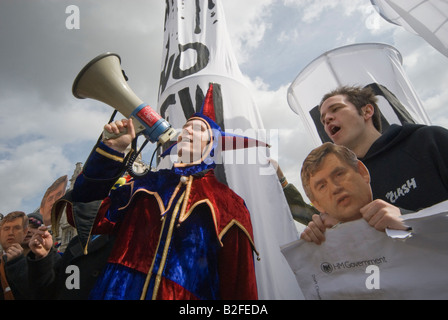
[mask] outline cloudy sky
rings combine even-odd
[[[122,58],[122,65],[129,77],[130,87],[147,103],[156,106],[159,77],[161,70],[165,1],[159,0],[69,0],[1,0],[0,5],[0,177],[0,213],[7,213],[14,210],[30,212],[37,208],[47,188],[60,176],[67,175],[71,178],[77,162],[84,162],[113,110],[100,102],[75,99],[71,92],[73,80],[84,65],[98,54],[109,51],[118,53]],[[385,21],[376,13],[368,0],[223,0],[228,29],[241,70],[251,84],[255,100],[267,129],[280,129],[279,162],[290,181],[299,186],[299,171],[304,156],[312,147],[298,115],[293,112],[288,105],[286,94],[288,87],[303,68],[326,51],[349,44],[372,42],[386,43],[398,49],[403,57],[403,68],[426,109],[433,124],[448,127],[448,92],[444,90],[448,81],[448,59],[419,37]],[[65,13],[70,4],[80,9],[80,29],[67,29],[66,20],[72,12]]]

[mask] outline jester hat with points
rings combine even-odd
[[[215,153],[218,149],[222,151],[239,149],[262,146],[263,147],[271,147],[264,142],[244,136],[228,133],[222,130],[216,122],[213,94],[213,83],[211,83],[208,90],[202,106],[201,111],[194,114],[186,122],[196,119],[203,121],[211,133],[211,140],[205,149],[200,160],[190,163],[175,163],[173,168],[178,169],[190,167],[194,167],[196,168],[191,170],[185,169],[182,170],[198,172],[203,170],[210,169],[215,167],[214,158]],[[177,145],[177,141],[165,151],[161,156],[162,158],[172,153]],[[189,172],[187,173],[191,174],[194,172]]]

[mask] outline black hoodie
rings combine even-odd
[[[442,127],[408,124],[401,126],[393,125],[372,145],[365,157],[360,159],[370,171],[373,199],[382,199],[399,207],[414,211],[448,200],[448,131]]]

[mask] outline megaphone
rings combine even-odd
[[[142,133],[153,143],[157,142],[163,144],[171,139],[175,136],[176,132],[167,121],[163,118],[147,104],[140,100],[127,84],[121,65],[121,57],[117,54],[108,52],[100,55],[89,62],[78,74],[73,83],[72,92],[75,97],[80,99],[91,98],[107,104],[121,113],[127,118],[137,119],[139,121],[134,121],[136,134]],[[117,135],[104,131],[102,137],[109,138],[117,137]]]

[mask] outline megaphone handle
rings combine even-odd
[[[105,130],[103,130],[102,137],[104,140],[115,139],[127,133],[127,129],[125,128],[123,132],[119,133],[120,134],[111,133]]]
[[[110,139],[114,139],[119,137],[127,133],[127,128],[124,128],[124,131],[118,134],[107,132],[109,131],[103,130],[103,134],[102,137],[107,140]],[[133,117],[132,117],[135,129],[135,134],[138,135],[143,131],[145,130],[145,127],[138,121]]]

